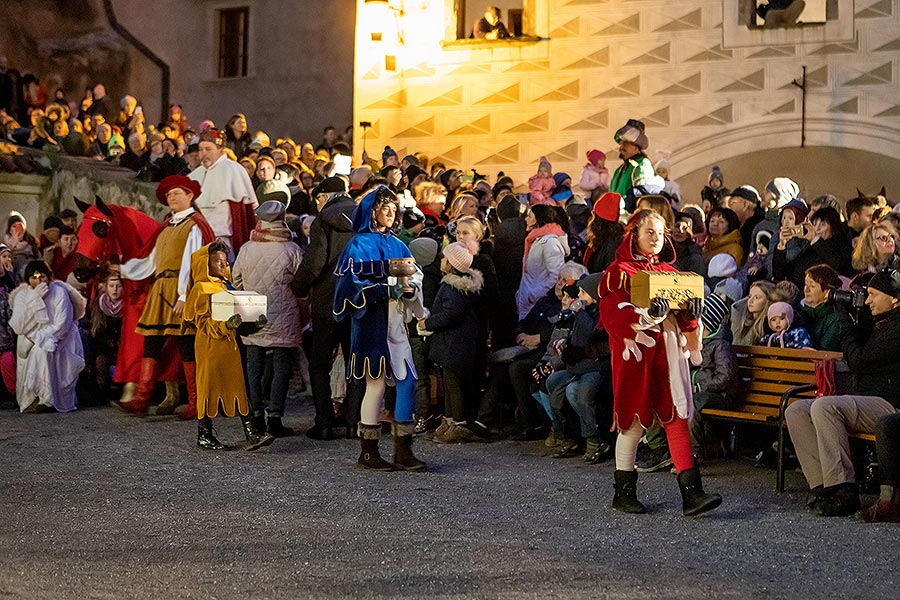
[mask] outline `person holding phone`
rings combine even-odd
[[[837,210],[829,206],[816,210],[804,223],[784,224],[779,232],[780,238],[773,253],[773,274],[776,281],[789,280],[802,289],[806,270],[814,265],[826,264],[834,268],[841,275],[850,276],[852,272],[851,261],[852,246],[846,224],[842,221]],[[787,245],[794,238],[804,239],[808,244],[791,260],[787,259]]]

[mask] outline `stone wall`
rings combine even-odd
[[[155,198],[156,184],[135,180],[131,171],[113,167],[101,162],[42,153],[18,148],[19,155],[27,155],[45,167],[31,173],[15,172],[0,172],[0,216],[5,220],[11,210],[19,211],[24,215],[31,231],[39,232],[44,218],[65,208],[76,208],[74,197],[92,204],[97,195],[109,204],[134,206],[156,218],[161,218],[166,210]],[[9,157],[9,146],[0,149],[5,157]]]

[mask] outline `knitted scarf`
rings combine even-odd
[[[111,300],[106,293],[99,295],[98,303],[100,309],[106,316],[116,318],[121,317],[123,305],[123,297],[121,297],[116,301]]]
[[[523,272],[527,272],[527,262],[531,247],[532,247],[536,240],[544,236],[549,235],[564,236],[565,234],[560,225],[556,223],[550,223],[531,230],[527,235],[525,241],[525,249],[523,259]]]
[[[285,226],[283,222],[272,222],[258,221],[250,236],[250,240],[256,242],[283,242],[290,241],[292,237],[291,231]]]

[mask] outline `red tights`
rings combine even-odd
[[[694,460],[691,448],[690,438],[690,434],[688,426],[688,421],[676,416],[671,422],[664,424],[664,428],[668,442],[668,445],[675,468],[678,473],[694,467]]]

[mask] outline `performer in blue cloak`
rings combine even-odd
[[[411,449],[414,426],[413,414],[416,373],[407,334],[406,323],[427,313],[421,303],[421,290],[403,293],[403,287],[389,272],[391,259],[412,258],[409,249],[397,236],[401,222],[398,198],[387,186],[378,186],[363,197],[355,214],[354,223],[355,234],[339,258],[335,272],[336,280],[333,312],[337,321],[351,316],[351,348],[347,363],[347,377],[366,381],[366,391],[362,402],[359,429],[361,452],[358,463],[361,467],[377,470],[394,470],[398,468],[413,471],[423,470],[426,465],[414,456]],[[380,421],[386,385],[396,386],[393,433],[395,448],[393,464],[382,459],[379,453]]]

